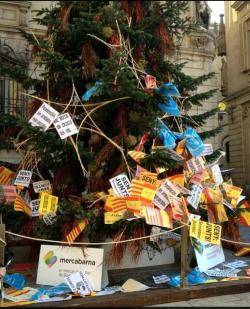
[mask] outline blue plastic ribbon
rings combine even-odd
[[[97,92],[97,91],[102,84],[102,82],[96,81],[95,85],[89,89],[83,94],[82,99],[84,101],[88,101],[92,95],[96,92]]]
[[[180,110],[177,104],[173,98],[171,97],[174,96],[180,96],[180,94],[176,86],[171,83],[165,83],[156,91],[159,92],[164,98],[164,102],[160,103],[159,104],[159,108],[160,106],[161,110],[167,113],[172,116],[179,116],[180,114]]]
[[[196,131],[193,128],[189,127],[185,130],[186,145],[189,151],[193,157],[196,157],[201,155],[204,150],[204,145],[200,137]]]

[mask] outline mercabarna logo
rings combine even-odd
[[[54,255],[54,251],[50,250],[52,251],[47,252],[44,256],[44,258],[43,256],[44,261],[48,267],[52,267],[56,262],[57,261],[57,257]]]

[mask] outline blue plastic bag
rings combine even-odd
[[[165,83],[156,91],[159,93],[163,96],[165,100],[163,103],[159,103],[159,107],[165,112],[172,116],[179,116],[180,114],[180,110],[177,104],[173,98],[171,97],[174,96],[180,96],[180,94],[176,86],[171,83]]]
[[[170,83],[164,83],[158,90],[159,93],[161,93],[161,95],[166,96],[178,96],[179,98],[180,94],[177,88],[173,83],[169,82]]]
[[[88,101],[93,94],[97,91],[102,84],[102,82],[96,81],[95,85],[89,89],[83,94],[82,99],[84,101]]]
[[[26,281],[24,276],[18,273],[13,273],[15,274],[5,274],[5,276],[3,278],[3,282],[11,286],[12,287],[17,288],[15,289],[20,290],[24,288],[25,284]]]
[[[167,113],[171,116],[179,116],[180,114],[180,110],[177,104],[174,99],[170,96],[167,96],[166,98],[166,102],[162,103],[159,103],[161,110]]]
[[[173,149],[176,145],[176,141],[175,143],[176,138],[170,129],[159,119],[158,118],[159,126],[159,136],[162,141],[163,139],[163,143],[166,148]]]
[[[193,157],[196,157],[201,155],[204,150],[204,145],[200,137],[196,131],[193,128],[189,127],[185,130],[186,145],[189,151]]]
[[[34,301],[38,300],[45,295],[49,297],[51,297],[64,294],[71,292],[71,291],[68,285],[64,283],[62,283],[58,285],[57,286],[46,289],[39,289],[30,299],[30,301]]]

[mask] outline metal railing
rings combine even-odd
[[[27,117],[27,99],[23,94],[23,90],[22,85],[11,79],[7,77],[0,77],[0,113],[10,114],[13,115],[20,116],[24,118]]]

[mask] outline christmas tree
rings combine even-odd
[[[19,166],[7,165],[3,162],[4,167],[13,171],[5,185],[15,178],[20,170],[33,171],[28,187],[16,182],[19,200],[3,201],[12,205],[2,209],[7,229],[18,233],[46,239],[67,240],[71,243],[84,237],[93,242],[105,240],[107,236],[120,240],[149,235],[154,224],[147,224],[146,214],[138,213],[138,198],[134,200],[131,192],[141,178],[140,173],[159,185],[166,179],[175,185],[177,200],[170,197],[163,208],[145,192],[145,198],[150,200],[150,206],[168,216],[169,224],[162,227],[170,227],[172,220],[178,218],[177,209],[182,203],[182,213],[187,215],[188,208],[193,205],[187,197],[196,181],[190,182],[191,176],[198,175],[192,169],[188,170],[186,161],[204,155],[204,146],[201,140],[216,135],[221,128],[197,134],[208,119],[217,112],[218,108],[190,117],[188,110],[195,105],[201,106],[216,90],[197,93],[198,86],[211,77],[213,73],[193,78],[183,73],[184,63],[176,64],[171,61],[180,38],[198,26],[182,14],[188,9],[188,3],[184,1],[136,1],[59,1],[53,8],[40,10],[37,14],[36,22],[47,27],[46,35],[42,38],[22,31],[32,48],[32,60],[44,70],[41,79],[34,79],[14,66],[5,68],[3,63],[0,71],[23,83],[24,88],[31,90],[29,97],[29,119],[23,119],[9,115],[0,115],[2,138],[11,142],[22,155],[22,161]],[[227,214],[218,196],[218,209],[210,210],[205,206],[192,210],[211,222],[224,222]],[[25,208],[31,200],[41,205],[41,201],[50,198],[54,195],[54,216],[49,216],[44,210],[34,214],[29,207]],[[138,257],[142,249],[143,242],[128,243],[132,257]],[[121,214],[118,221],[111,224],[105,224],[108,212]],[[39,108],[53,119],[47,127],[41,121]],[[125,244],[114,247],[115,260],[120,261]],[[45,192],[31,184],[48,180]],[[74,126],[67,130],[59,127],[66,118]],[[199,182],[206,181],[212,175],[199,173]],[[207,162],[214,160],[219,151],[206,155]],[[118,196],[118,205],[122,201],[121,212],[115,210],[114,201]],[[118,181],[123,184],[124,194],[115,190]],[[213,213],[217,211],[224,214],[223,220]],[[110,179],[123,174],[114,181],[111,189]],[[200,163],[205,170],[205,161]],[[128,194],[131,199],[126,200]]]

